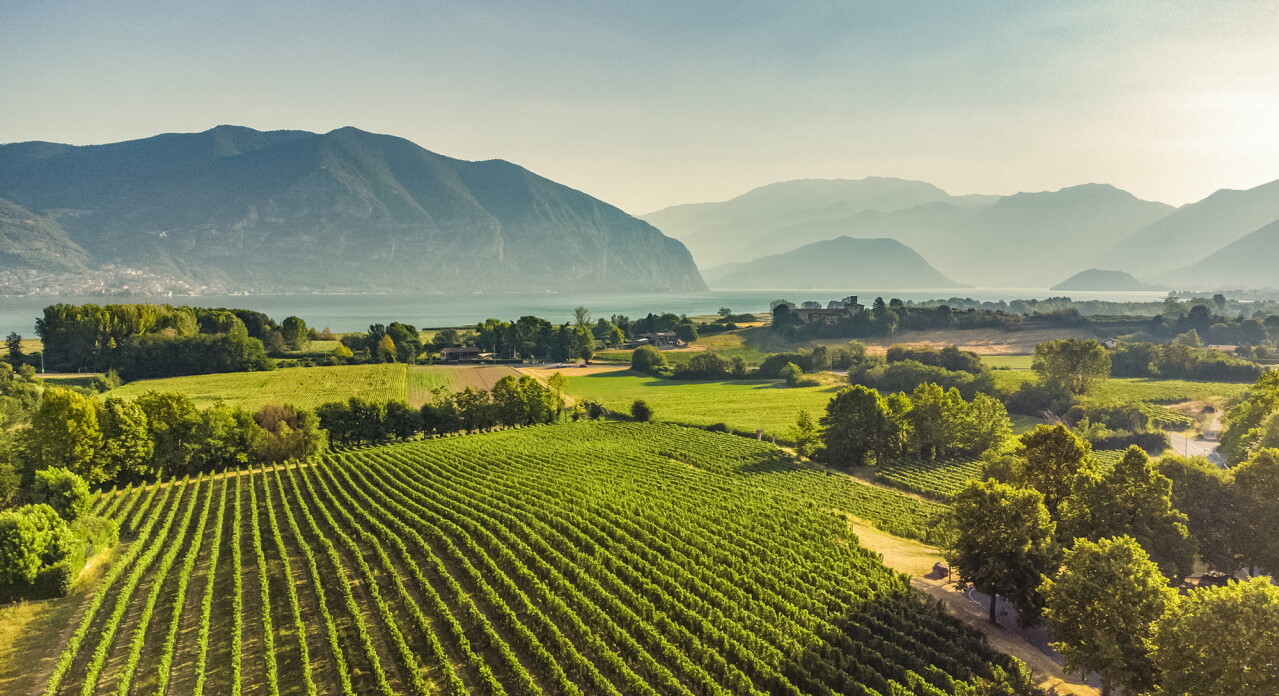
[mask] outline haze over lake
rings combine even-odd
[[[1067,296],[1077,300],[1156,301],[1167,295],[1162,291],[1124,292],[1064,292],[1038,288],[958,288],[891,291],[842,289],[727,290],[692,293],[560,294],[506,295],[337,294],[327,295],[214,295],[159,297],[97,296],[40,296],[6,297],[0,300],[0,334],[16,331],[27,337],[34,336],[34,322],[46,305],[56,304],[153,302],[195,306],[241,308],[263,312],[277,320],[293,315],[303,318],[309,326],[341,332],[363,330],[371,323],[407,322],[423,328],[470,325],[491,317],[509,320],[532,314],[558,323],[572,320],[574,307],[587,306],[597,318],[618,314],[639,318],[649,313],[671,312],[690,316],[712,314],[725,305],[737,312],[767,312],[770,300],[782,298],[795,302],[814,300],[824,302],[856,294],[867,304],[877,296],[918,301],[956,297],[987,301],[1045,298]]]

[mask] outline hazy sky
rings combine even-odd
[[[1094,182],[1111,183],[1143,197],[1181,205],[1221,188],[1246,188],[1279,178],[1279,12],[1273,2],[791,2],[427,2],[204,0],[6,0],[0,4],[0,142],[39,140],[89,144],[230,124],[323,131],[346,125],[407,137],[428,149],[463,159],[504,158],[639,214],[677,203],[726,199],[758,185],[786,179],[894,176],[930,181],[954,193],[1008,193]]]

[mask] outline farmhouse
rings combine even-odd
[[[792,316],[802,322],[807,323],[819,321],[828,323],[857,316],[865,307],[857,302],[858,296],[848,296],[839,301],[831,301],[826,309],[808,309],[800,308],[792,310]]]
[[[441,362],[446,363],[454,363],[478,361],[481,356],[481,349],[477,347],[446,347],[441,350]]]
[[[632,348],[641,346],[648,345],[658,348],[674,348],[682,346],[683,342],[678,338],[674,332],[657,332],[637,335],[633,341],[626,342],[623,346]]]

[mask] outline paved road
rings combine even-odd
[[[1207,440],[1201,437],[1190,438],[1176,433],[1170,433],[1168,436],[1172,452],[1178,455],[1187,456],[1199,456],[1206,457],[1210,462],[1223,469],[1227,468],[1225,459],[1217,451],[1219,444],[1216,440]]]

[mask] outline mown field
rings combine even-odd
[[[507,376],[514,376],[517,380],[521,375],[516,369],[505,365],[475,365],[473,366],[413,366],[408,368],[407,377],[407,399],[410,406],[419,407],[432,399],[432,390],[442,387],[450,391],[459,391],[468,387],[490,390],[495,382]]]
[[[128,542],[81,608],[59,658],[38,676],[35,693],[258,694],[725,694],[971,694],[978,682],[1001,682],[1020,668],[924,598],[855,541],[848,518],[924,533],[937,506],[833,474],[803,469],[767,443],[661,424],[581,423],[410,443],[331,455],[313,464],[136,487],[102,496],[96,510],[121,521]]]
[[[268,404],[291,404],[299,407],[312,408],[327,402],[346,399],[353,396],[378,400],[406,399],[406,366],[401,364],[366,365],[279,369],[271,371],[215,374],[135,381],[110,391],[108,395],[128,399],[135,398],[147,391],[179,393],[189,396],[200,407],[206,407],[220,401],[254,411]]]
[[[633,400],[642,399],[654,409],[656,420],[706,426],[723,423],[736,430],[747,432],[763,429],[769,435],[783,437],[800,410],[807,410],[815,418],[819,417],[839,387],[784,387],[779,380],[711,381],[691,381],[660,379],[625,371],[615,371],[584,375],[569,375],[568,393],[577,400],[596,400],[612,410],[628,413]]]

